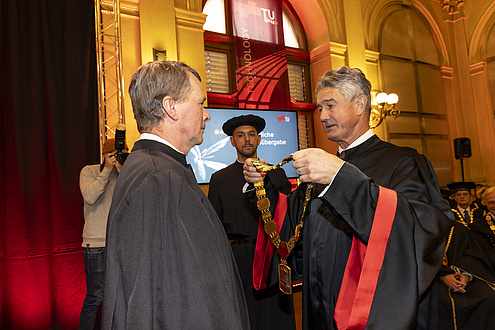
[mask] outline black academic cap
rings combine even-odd
[[[225,133],[229,136],[233,135],[234,131],[237,127],[246,125],[253,126],[256,130],[258,134],[265,128],[266,124],[265,120],[261,117],[254,115],[250,114],[248,115],[243,115],[231,118],[223,124],[222,128]]]
[[[448,197],[454,194],[456,192],[448,189],[445,189],[441,188],[440,191],[441,191],[441,195],[445,197]]]
[[[454,182],[447,184],[447,187],[454,192],[466,190],[464,191],[470,191],[476,187],[476,184],[473,182],[465,181],[461,181],[463,182]]]

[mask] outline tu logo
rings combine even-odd
[[[263,8],[261,8],[262,12],[263,12],[264,20],[265,22],[270,23],[274,25],[278,25],[278,23],[279,22],[275,21],[275,12],[269,9]]]

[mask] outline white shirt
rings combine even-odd
[[[357,139],[348,146],[348,148],[344,149],[342,149],[339,145],[338,151],[339,155],[342,151],[346,151],[358,146],[363,143],[367,141],[370,138],[375,135],[371,129],[367,131]],[[331,185],[332,184],[334,179],[337,175],[343,165],[342,163],[342,165],[337,171],[335,175],[325,189],[320,193],[318,197],[320,197],[324,195]]]
[[[185,154],[176,148],[170,143],[164,139],[154,134],[148,133],[142,133],[139,140],[153,140],[164,144],[170,147],[178,152],[182,154]]]

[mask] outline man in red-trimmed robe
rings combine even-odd
[[[325,73],[319,82],[315,92],[320,119],[329,139],[339,144],[339,154],[343,159],[319,149],[306,149],[294,153],[293,162],[301,181],[315,183],[309,208],[306,213],[300,242],[303,252],[293,251],[289,257],[297,257],[295,262],[289,260],[293,271],[303,274],[303,329],[435,329],[438,323],[437,297],[433,282],[442,262],[445,246],[445,237],[453,223],[453,217],[448,205],[442,198],[434,170],[426,157],[409,148],[402,148],[380,140],[368,127],[371,108],[370,83],[359,69],[342,67]],[[293,234],[295,225],[299,223],[302,210],[305,187],[304,183],[289,197],[287,215],[280,237],[285,241]],[[247,159],[244,169],[245,179],[251,183],[259,181],[263,175]]]

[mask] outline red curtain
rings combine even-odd
[[[95,49],[94,4],[91,0],[1,0],[0,5],[0,76],[2,80],[0,90],[1,113],[0,124],[0,329],[77,329],[80,310],[86,289],[81,246],[83,221],[81,196],[78,185],[79,171],[86,164],[99,162],[97,94]]]

